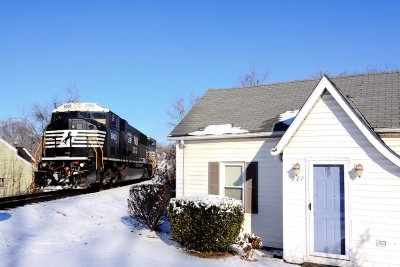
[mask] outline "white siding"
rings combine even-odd
[[[386,144],[388,146],[394,151],[398,154],[400,154],[400,137],[382,137],[382,139]]]
[[[184,150],[177,145],[177,196],[208,194],[208,162],[245,162],[258,161],[258,167],[259,191],[258,203],[259,207],[258,214],[245,214],[245,230],[253,232],[262,237],[264,246],[282,248],[282,162],[277,158],[270,155],[270,150],[277,144],[278,138],[269,138],[271,139],[221,140],[186,141]],[[185,181],[183,181],[183,168],[184,172]]]
[[[27,192],[33,180],[33,166],[28,162],[17,155],[17,150],[13,147],[2,140],[0,140],[0,178],[5,178],[5,186],[0,186],[0,197],[4,197],[17,195],[22,194]]]
[[[283,152],[283,189],[284,259],[290,262],[302,263],[304,260],[319,263],[346,266],[398,266],[400,258],[400,169],[380,154],[367,140],[333,98],[329,95],[324,95],[313,108]],[[307,163],[309,159],[327,160],[337,159],[349,162],[345,169],[348,192],[347,199],[349,207],[348,214],[350,236],[350,261],[344,261],[309,256],[309,236],[308,186],[308,169]],[[301,166],[301,174],[304,178],[300,181],[292,181],[289,174],[292,167],[297,161]],[[364,175],[359,178],[355,177],[353,168],[358,162],[364,166]],[[386,241],[386,247],[377,247],[377,240]],[[393,143],[388,145],[395,149]]]

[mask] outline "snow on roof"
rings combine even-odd
[[[96,103],[66,103],[61,105],[52,111],[54,112],[53,113],[59,112],[78,111],[82,111],[101,112],[109,112],[109,109],[107,109],[101,106]]]
[[[243,129],[237,126],[233,126],[232,124],[222,124],[218,125],[209,125],[206,127],[204,129],[189,133],[189,135],[196,136],[215,135],[234,134],[244,133],[248,133],[248,131]]]
[[[299,110],[294,110],[290,111],[287,111],[283,113],[280,114],[278,118],[278,121],[284,123],[286,125],[290,125],[296,116],[298,114]]]

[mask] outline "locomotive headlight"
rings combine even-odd
[[[44,161],[41,165],[43,168],[47,166],[47,163],[45,162]]]
[[[85,162],[84,164],[83,162],[79,164],[81,166],[79,167],[84,167],[85,166]]]

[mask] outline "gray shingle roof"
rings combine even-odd
[[[232,124],[247,130],[251,133],[264,132],[270,132],[278,130],[277,126],[279,114],[286,111],[300,109],[314,90],[320,79],[305,80],[270,84],[257,86],[227,89],[210,89],[204,95],[170,134],[170,136],[184,136],[191,132],[196,131],[209,125],[224,124]],[[350,103],[358,110],[372,128],[381,128],[400,129],[400,72],[383,72],[335,77],[330,79],[342,92]]]

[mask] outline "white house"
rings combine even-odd
[[[7,142],[0,138],[0,197],[5,197],[17,195],[27,193],[33,181],[33,158],[26,149],[20,147],[16,148],[9,144]]]
[[[177,141],[177,195],[216,194],[232,196],[243,200],[246,213],[245,228],[260,235],[265,246],[283,248],[285,261],[296,263],[310,262],[341,266],[399,266],[400,258],[400,72],[366,74],[290,82],[243,88],[209,90],[171,133],[169,138]]]

